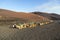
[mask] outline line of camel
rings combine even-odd
[[[17,24],[13,24],[12,27],[13,28],[23,29],[24,28],[30,28],[40,26],[51,23],[54,21],[52,20],[48,21],[39,23],[41,22],[36,23],[38,22],[29,23],[25,23],[21,24],[22,23]]]

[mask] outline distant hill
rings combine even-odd
[[[39,12],[33,12],[31,13],[36,14],[47,18],[53,20],[60,20],[60,15],[59,15],[55,13],[51,13]]]
[[[45,17],[38,15],[30,13],[20,12],[14,12],[9,10],[1,9],[0,10],[0,16],[9,17],[18,18],[21,20],[24,19],[22,20],[29,21],[36,21],[34,22],[38,21],[49,21],[49,19]],[[10,19],[11,19],[12,18],[10,18]],[[44,20],[44,19],[45,19],[46,20]]]

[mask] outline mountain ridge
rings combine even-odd
[[[49,20],[49,19],[42,16],[37,15],[35,14],[22,12],[16,12],[3,9],[0,9],[0,15],[10,17],[20,18],[25,19],[31,21],[29,20],[34,21],[43,21],[41,20],[45,21],[42,19],[46,19]]]
[[[38,12],[31,12],[34,14],[42,16],[52,20],[60,20],[60,15],[59,15],[55,13],[50,13]]]

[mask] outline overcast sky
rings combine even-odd
[[[0,0],[0,9],[6,9],[15,11],[22,12],[27,12],[38,11],[45,12],[56,13],[60,14],[60,0]]]

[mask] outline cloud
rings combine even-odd
[[[35,9],[37,11],[47,12],[52,13],[58,13],[59,15],[60,11],[60,7],[59,0],[52,0],[54,1],[50,0],[48,0],[50,1],[39,6],[36,6]]]

